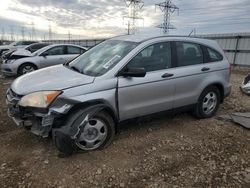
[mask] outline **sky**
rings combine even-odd
[[[99,38],[105,38],[127,33],[127,19],[125,18],[128,14],[128,9],[125,5],[124,0],[0,0],[0,33],[2,38],[9,39],[12,33],[15,40],[22,39],[49,39],[49,29],[54,39],[76,39]],[[197,34],[225,33],[246,32],[250,32],[250,0],[171,0],[180,10],[171,14],[171,23],[176,29],[171,30],[169,34],[184,35],[188,35],[194,28]],[[143,19],[138,21],[139,28],[136,32],[141,33],[161,34],[162,30],[155,27],[163,22],[163,14],[160,9],[156,8],[155,4],[165,0],[144,0],[144,5],[139,14]]]

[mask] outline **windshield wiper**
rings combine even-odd
[[[68,66],[70,65],[66,63],[63,65],[70,69],[80,73],[82,73],[81,70],[74,66]]]
[[[82,72],[77,68],[78,67],[72,66],[70,67],[69,65],[70,68],[80,73]]]

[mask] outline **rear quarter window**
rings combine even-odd
[[[223,59],[223,57],[220,53],[213,49],[209,48],[207,48],[209,58],[209,62],[213,62],[222,61]]]
[[[81,54],[82,49],[74,46],[67,46],[67,54]]]

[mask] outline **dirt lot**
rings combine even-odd
[[[197,120],[189,114],[180,114],[173,117],[168,116],[151,120],[126,124],[121,127],[121,132],[111,146],[104,150],[74,155],[72,157],[61,159],[57,157],[58,152],[50,139],[41,139],[22,129],[17,128],[13,122],[6,116],[5,92],[11,81],[11,79],[0,78],[0,146],[1,150],[0,155],[0,187],[231,187],[250,187],[250,131],[242,128],[229,122],[223,122],[215,119]],[[241,112],[250,111],[250,97],[243,95],[239,90],[239,85],[246,72],[234,71],[232,77],[233,90],[231,96],[227,98],[217,114],[217,116],[231,112]]]

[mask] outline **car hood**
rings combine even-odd
[[[18,50],[12,53],[12,55],[25,56],[32,56],[32,53],[30,51],[23,49],[18,49]]]
[[[88,84],[93,83],[94,79],[94,77],[87,76],[71,70],[63,65],[57,65],[59,66],[54,66],[42,69],[22,76],[18,78],[12,83],[11,88],[16,94],[21,95],[25,95],[30,93],[39,91],[56,90],[61,90],[69,88]]]
[[[3,46],[0,46],[0,49],[8,49],[14,46],[5,45],[1,45]]]

